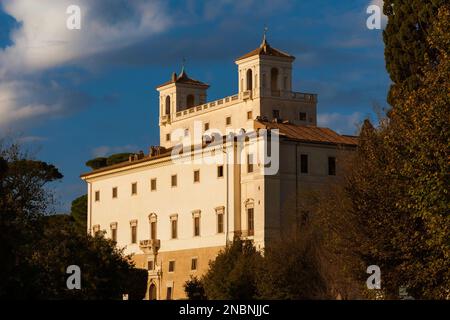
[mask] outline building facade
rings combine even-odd
[[[129,161],[83,174],[81,178],[88,183],[88,233],[103,231],[128,253],[132,254],[137,266],[149,270],[148,299],[185,299],[183,285],[190,276],[200,276],[207,270],[209,261],[214,259],[220,250],[236,237],[251,239],[260,250],[292,226],[291,216],[299,217],[300,190],[312,189],[326,184],[340,174],[339,156],[356,149],[356,138],[340,135],[330,129],[317,127],[317,95],[292,91],[292,65],[294,57],[270,46],[265,38],[259,47],[236,60],[238,71],[238,94],[213,101],[207,101],[207,84],[190,78],[184,68],[179,76],[174,73],[169,81],[159,86],[160,146],[151,147],[148,154],[141,152],[131,156]]]

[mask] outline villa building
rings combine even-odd
[[[86,181],[88,190],[88,233],[106,230],[106,236],[115,240],[118,247],[124,248],[126,254],[132,254],[137,266],[149,270],[148,299],[185,299],[183,285],[190,276],[200,276],[208,269],[208,263],[235,237],[251,239],[260,250],[292,225],[289,215],[299,217],[300,190],[310,189],[326,184],[340,174],[339,156],[356,148],[356,138],[339,134],[327,128],[317,127],[317,94],[294,92],[292,88],[292,65],[294,57],[270,46],[264,37],[259,47],[237,59],[238,74],[238,93],[215,101],[207,101],[208,84],[190,78],[184,68],[179,75],[174,73],[169,81],[157,87],[159,94],[159,111],[160,145],[149,149],[149,154],[139,153],[131,156],[129,161],[83,174],[82,179]],[[268,154],[269,164],[261,155],[261,147]]]

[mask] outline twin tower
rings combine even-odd
[[[263,40],[258,48],[238,58],[235,62],[238,67],[238,93],[233,96],[220,99],[214,102],[207,102],[207,91],[209,85],[200,81],[190,78],[183,68],[180,74],[173,73],[169,81],[157,87],[160,97],[159,105],[161,145],[168,147],[172,145],[170,141],[170,130],[181,128],[187,132],[192,128],[188,121],[199,120],[209,123],[205,128],[205,132],[210,123],[221,130],[228,126],[236,128],[244,128],[250,125],[249,121],[262,116],[270,119],[277,118],[291,121],[298,124],[316,125],[316,95],[296,92],[292,92],[292,64],[296,57],[275,48],[271,47],[264,36]],[[240,104],[240,108],[226,108],[236,104]],[[222,121],[216,118],[223,117]],[[212,112],[220,109],[222,111]]]

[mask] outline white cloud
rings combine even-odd
[[[338,113],[318,113],[318,126],[323,127],[327,127],[336,131],[341,134],[355,134],[359,126],[363,119],[363,114],[359,112],[354,112],[354,113],[347,115],[342,114]]]
[[[12,33],[11,38],[13,45],[0,52],[0,75],[18,71],[27,72],[42,70],[69,62],[75,62],[79,59],[103,52],[120,48],[131,44],[143,38],[159,32],[168,26],[170,20],[160,2],[139,0],[130,2],[126,5],[123,1],[87,0],[42,0],[38,1],[20,0],[4,0],[2,4],[4,11],[21,23],[20,27]],[[66,26],[66,21],[69,16],[66,12],[67,7],[73,4],[79,5],[81,9],[81,30],[69,30]]]
[[[137,146],[133,145],[126,145],[122,146],[101,146],[97,147],[92,150],[92,155],[95,157],[102,157],[110,155],[115,153],[130,152],[137,152],[138,148]]]
[[[83,67],[83,59],[125,47],[164,30],[170,23],[170,19],[165,10],[164,2],[139,0],[127,2],[120,0],[41,0],[37,1],[23,0],[1,0],[0,7],[18,22],[18,27],[11,32],[10,38],[12,45],[0,50],[0,131],[12,128],[18,123],[29,122],[39,117],[60,115],[80,106],[71,100],[81,101],[75,98],[73,93],[54,82],[42,84],[42,76],[46,71],[59,66],[70,64]],[[69,16],[66,12],[68,5],[79,5],[81,9],[81,30],[68,30],[65,22]]]
[[[20,81],[11,81],[11,82],[0,83],[0,127],[4,127],[11,123],[21,121],[28,118],[40,116],[52,112],[57,112],[60,107],[57,105],[51,105],[41,104],[38,102],[33,102],[29,95],[31,90],[28,83]]]
[[[0,132],[4,132],[10,130],[16,130],[24,124],[41,120],[46,120],[53,117],[60,116],[81,108],[89,104],[92,100],[87,96],[73,90],[68,90],[55,82],[45,82],[39,79],[31,80],[6,80],[0,82]]]

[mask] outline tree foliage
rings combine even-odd
[[[82,233],[86,233],[87,231],[87,195],[84,195],[79,197],[72,201],[71,208],[71,215],[78,230]]]
[[[252,241],[235,239],[233,243],[227,247],[210,263],[209,270],[201,279],[192,278],[184,284],[185,291],[189,299],[193,300],[209,298],[213,300],[232,299],[288,299],[292,300],[307,299],[327,299],[336,297],[327,282],[327,274],[324,270],[325,261],[330,256],[322,256],[321,241],[318,237],[318,229],[306,226],[301,231],[280,239],[271,241],[264,251],[264,257],[254,246]]]
[[[62,177],[61,173],[52,165],[39,161],[26,158],[19,145],[3,139],[0,143],[0,166],[1,170],[0,177],[0,255],[2,263],[0,265],[0,277],[2,281],[0,287],[0,297],[8,296],[12,298],[26,296],[28,292],[34,291],[27,281],[38,275],[37,270],[29,261],[34,249],[34,245],[42,232],[41,218],[51,204],[52,197],[46,188],[47,184]]]
[[[444,0],[385,0],[383,10],[384,14],[388,17],[388,23],[383,33],[385,45],[385,55],[386,67],[393,82],[388,100],[392,104],[394,104],[392,91],[397,85],[404,84],[411,90],[415,89],[420,83],[420,78],[422,74],[422,68],[429,62],[424,58],[426,56],[433,61],[437,61],[437,55],[435,49],[427,44],[427,38],[432,27],[432,21],[437,15],[439,8],[447,2]]]
[[[106,165],[109,166],[123,162],[128,161],[129,157],[132,154],[130,153],[118,153],[112,155],[107,158]]]
[[[264,263],[260,265],[258,272],[257,290],[259,298],[266,299],[294,300],[315,299],[322,299],[329,298],[327,291],[327,286],[321,272],[318,245],[314,238],[315,235],[308,231],[303,233],[299,233],[295,236],[285,237],[278,241],[273,242],[264,250]]]
[[[98,157],[90,160],[86,162],[86,165],[94,170],[101,169],[101,168],[109,166],[123,162],[128,161],[129,157],[132,153],[116,153],[118,154],[113,154],[108,157]]]
[[[124,256],[121,250],[117,249],[114,243],[100,234],[93,237],[79,232],[76,227],[71,216],[60,215],[56,216],[49,216],[44,219],[44,234],[38,241],[30,262],[38,271],[38,275],[33,282],[33,288],[39,288],[36,298],[55,299],[121,299],[123,293],[128,293],[130,297],[142,299],[145,294],[145,290],[133,288],[134,281],[139,281],[138,286],[146,285],[146,276],[144,280],[139,270],[135,269],[130,257]],[[81,290],[69,290],[66,285],[67,274],[65,269],[70,265],[76,265],[80,267],[81,273]]]
[[[405,253],[408,261],[398,267],[411,293],[417,297],[432,298],[445,298],[450,294],[450,231],[449,187],[450,158],[448,153],[450,149],[450,33],[450,6],[441,6],[434,18],[424,45],[432,51],[433,55],[426,53],[423,58],[426,63],[421,70],[420,85],[413,91],[405,84],[397,86],[392,92],[396,102],[389,116],[389,125],[387,130],[382,133],[385,142],[384,146],[391,155],[391,164],[396,164],[395,170],[390,176],[402,186],[395,202],[397,211],[409,217],[414,224],[408,235],[410,240],[416,240]]]
[[[107,166],[107,158],[105,157],[98,157],[87,161],[86,164],[86,166],[90,167],[91,169],[96,170]]]
[[[0,297],[11,299],[121,299],[123,293],[128,293],[131,299],[142,299],[145,295],[148,272],[136,269],[128,256],[124,256],[122,251],[117,249],[114,243],[100,235],[94,237],[87,235],[85,231],[80,233],[80,227],[75,218],[82,220],[82,215],[48,215],[48,209],[52,204],[51,192],[46,188],[47,184],[63,177],[53,165],[36,160],[29,159],[16,144],[8,145],[0,144],[0,244],[0,279]],[[78,265],[81,269],[81,290],[67,290],[66,280],[68,276],[66,270],[69,265]],[[83,198],[77,202],[82,204],[78,206],[83,208]]]
[[[143,300],[145,297],[147,291],[148,273],[147,269],[133,268],[128,268],[128,271],[125,275],[125,288],[124,292],[128,294],[128,300]]]
[[[260,253],[256,250],[251,241],[245,241],[237,239],[229,246],[219,253],[215,260],[211,262],[208,272],[202,278],[202,282],[208,299],[216,300],[253,299],[257,297],[257,283],[256,275],[258,267],[262,260]]]
[[[350,233],[337,235],[342,245],[353,249],[349,254],[357,258],[354,268],[358,263],[379,265],[382,273],[382,286],[385,297],[397,298],[400,287],[407,287],[408,293],[417,298],[448,299],[450,284],[450,219],[448,190],[450,166],[448,153],[450,149],[449,134],[450,113],[449,106],[450,76],[449,53],[450,43],[449,28],[450,8],[442,6],[434,18],[428,20],[426,37],[421,39],[420,46],[427,49],[413,53],[423,56],[415,74],[419,82],[412,91],[409,81],[398,82],[391,90],[394,103],[388,116],[376,129],[366,120],[360,133],[358,150],[342,194],[349,201],[338,214],[346,218],[345,224]],[[417,61],[413,58],[397,57],[414,65]],[[409,8],[410,4],[398,4],[397,12],[401,12],[402,7]],[[397,37],[387,33],[386,37]]]
[[[207,299],[202,281],[197,277],[192,277],[191,275],[190,279],[185,282],[184,286],[184,290],[189,300],[205,300]]]

